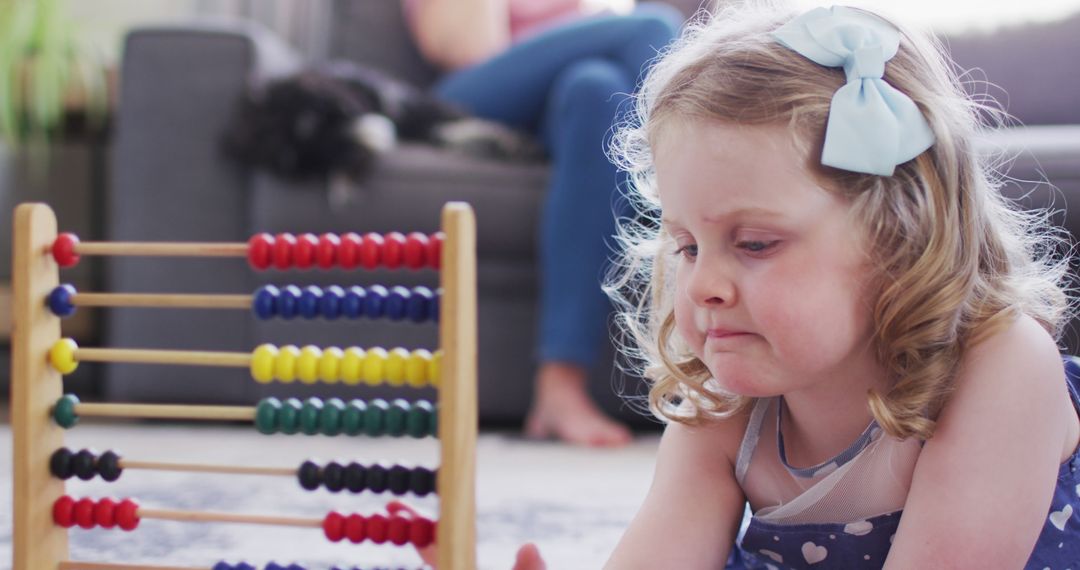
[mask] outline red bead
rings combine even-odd
[[[406,237],[399,232],[389,232],[384,237],[385,242],[383,248],[383,265],[388,268],[395,269],[401,266],[403,262]]]
[[[122,530],[127,531],[133,530],[138,526],[140,519],[137,514],[139,506],[136,502],[130,499],[123,499],[117,506],[115,512],[115,520]]]
[[[427,264],[427,257],[428,237],[424,234],[417,232],[411,232],[406,239],[404,257],[404,262],[407,267],[411,269],[419,269]]]
[[[441,265],[441,254],[443,241],[445,237],[445,233],[440,232],[429,235],[427,250],[427,266],[433,269],[439,269]]]
[[[360,254],[363,240],[361,236],[353,232],[349,232],[341,236],[341,243],[338,252],[338,264],[344,269],[351,269],[357,267],[360,263]]]
[[[267,233],[260,233],[251,237],[248,242],[248,251],[247,255],[249,263],[253,268],[260,270],[264,270],[270,267],[272,263],[274,246],[275,244],[273,236]]]
[[[325,536],[331,541],[338,542],[342,540],[345,536],[345,517],[340,513],[333,511],[326,515],[323,522],[323,528]]]
[[[97,525],[104,528],[109,529],[113,528],[116,524],[115,512],[116,508],[115,502],[109,498],[103,498],[96,503],[94,510],[94,520]]]
[[[360,252],[360,263],[367,269],[374,269],[379,266],[382,260],[382,252],[384,243],[384,239],[381,235],[374,233],[368,233],[363,236],[363,241]]]
[[[366,521],[366,530],[369,540],[377,544],[381,544],[385,543],[387,539],[388,523],[387,518],[380,514],[375,514],[368,517]]]
[[[294,255],[297,242],[296,237],[289,233],[278,233],[275,237],[273,256],[274,266],[280,269],[288,269],[293,265]]]
[[[95,526],[94,517],[95,502],[89,498],[82,498],[74,504],[74,518],[79,527],[86,529],[90,529]]]
[[[345,535],[351,543],[360,543],[367,537],[366,526],[366,521],[364,517],[358,514],[352,514],[346,518],[344,526]]]
[[[52,514],[54,523],[65,528],[70,528],[75,525],[74,516],[74,510],[75,502],[73,498],[67,495],[63,495],[54,502]]]
[[[387,534],[391,543],[400,546],[409,542],[409,520],[398,515],[394,515],[389,518],[387,528]]]
[[[294,250],[294,262],[295,266],[302,269],[306,269],[312,267],[315,263],[316,254],[319,244],[319,238],[313,234],[309,233],[304,233],[297,237],[297,241]]]
[[[434,537],[434,522],[425,518],[414,518],[411,522],[409,530],[409,541],[418,548],[422,548],[432,544]]]
[[[79,238],[74,233],[62,233],[57,236],[52,246],[52,255],[60,267],[71,267],[77,264],[80,258],[75,252],[75,247],[79,242]]]
[[[325,233],[320,236],[316,256],[316,262],[319,267],[323,269],[327,269],[331,268],[337,264],[338,252],[341,242],[340,238],[336,234]]]

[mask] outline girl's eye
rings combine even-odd
[[[697,245],[686,245],[682,246],[675,250],[674,255],[680,255],[684,258],[690,260],[694,259],[697,255]]]
[[[741,241],[734,244],[740,249],[742,249],[752,254],[758,254],[766,252],[776,246],[779,242],[778,240],[766,241],[751,240],[749,241]]]

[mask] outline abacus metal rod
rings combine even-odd
[[[201,257],[247,257],[248,243],[182,242],[80,242],[74,245],[74,253],[78,255],[103,256],[178,256]]]
[[[165,462],[155,462],[121,459],[118,464],[121,469],[134,469],[168,471],[196,472],[251,475],[286,476],[296,476],[298,470],[294,468],[249,466],[217,464],[196,464]]]
[[[306,517],[292,517],[244,514],[203,511],[184,511],[160,509],[149,509],[141,507],[136,510],[136,516],[142,519],[149,519],[168,520],[186,522],[218,522],[282,526],[322,528],[323,519]]]
[[[69,561],[61,561],[57,570],[210,570],[210,568],[205,566],[170,566],[114,563],[100,563],[80,561]]]
[[[71,302],[74,306],[83,307],[138,307],[183,308],[236,309],[251,309],[253,295],[231,294],[163,294],[109,293],[77,293],[71,296]]]
[[[74,357],[75,361],[142,363],[209,366],[240,367],[244,368],[250,367],[252,358],[251,353],[148,349],[94,348],[81,348],[74,349]]]
[[[255,416],[255,408],[242,406],[209,406],[187,405],[136,404],[87,403],[79,403],[74,406],[74,411],[77,416],[84,417],[113,417],[151,419],[225,420],[230,421],[252,421]]]

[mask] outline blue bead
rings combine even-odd
[[[389,294],[385,287],[378,285],[373,285],[367,289],[367,293],[364,310],[365,314],[370,318],[379,318],[384,315],[385,307],[385,301]]]
[[[346,292],[342,304],[342,312],[348,318],[355,319],[363,315],[366,296],[366,292],[363,287],[357,286],[351,286]]]
[[[220,561],[214,565],[211,570],[234,570],[233,566],[225,561]]]
[[[391,320],[398,321],[404,319],[406,315],[406,304],[410,296],[410,292],[407,288],[400,286],[394,286],[390,291],[386,299],[385,310],[386,314]]]
[[[258,570],[256,567],[245,562],[239,562],[234,568],[234,570]]]
[[[304,288],[299,300],[299,311],[300,315],[307,319],[313,319],[319,315],[319,307],[323,292],[319,287],[313,286],[309,286]]]
[[[75,311],[75,307],[71,301],[71,296],[77,293],[74,286],[70,284],[63,284],[54,288],[50,293],[47,299],[47,303],[51,311],[56,315],[60,317],[66,317],[72,315]]]
[[[282,566],[274,562],[271,562],[266,565],[264,570],[287,570]]]
[[[290,319],[295,318],[298,313],[299,300],[302,294],[300,288],[294,285],[289,285],[281,289],[280,295],[277,299],[277,312],[280,317],[284,319]]]
[[[291,564],[283,570],[307,570],[302,566],[298,564],[294,563],[292,564]]]
[[[320,302],[320,311],[323,317],[329,320],[334,320],[340,317],[342,313],[342,306],[345,296],[345,292],[340,286],[329,286],[323,292],[323,296]]]
[[[280,290],[276,287],[272,285],[264,285],[256,290],[253,296],[252,307],[254,314],[260,319],[266,320],[276,316],[277,299],[280,295]]]
[[[406,312],[410,320],[419,323],[428,319],[430,310],[434,296],[430,289],[422,286],[414,287],[407,302]]]
[[[429,311],[430,317],[433,322],[439,322],[440,312],[440,308],[442,293],[442,289],[438,289],[431,300]]]

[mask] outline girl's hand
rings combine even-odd
[[[518,552],[512,570],[546,570],[546,566],[537,548],[534,544],[529,543],[522,546]],[[390,501],[386,507],[388,512],[392,515],[396,515],[408,518],[424,516],[410,506],[399,501]],[[437,560],[435,543],[416,550],[424,562],[433,568],[437,568],[436,564]]]

